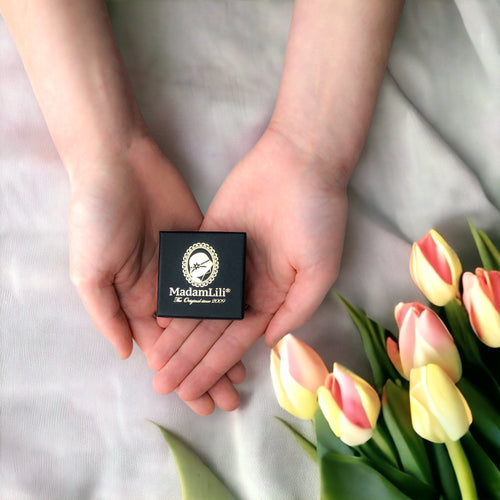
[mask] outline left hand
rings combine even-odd
[[[246,299],[247,308],[242,321],[166,319],[157,320],[165,330],[148,354],[149,365],[158,372],[153,381],[155,389],[160,393],[168,393],[176,389],[182,399],[191,400],[200,396],[214,385],[243,355],[260,336],[265,334],[266,342],[271,346],[287,333],[301,326],[312,316],[337,277],[343,244],[347,210],[346,182],[342,178],[343,168],[328,164],[320,157],[307,153],[278,132],[269,129],[254,148],[234,169],[220,188],[205,217],[201,230],[247,232]]]
[[[73,172],[71,176],[72,197],[70,205],[70,251],[71,277],[94,323],[115,347],[123,359],[130,354],[134,340],[144,352],[148,352],[163,332],[155,320],[158,261],[158,234],[160,230],[197,229],[202,221],[202,215],[189,188],[175,167],[162,153],[151,138],[142,138],[133,142],[128,151],[110,161],[93,162]],[[225,409],[232,409],[239,404],[239,397],[232,384],[241,382],[245,376],[242,363],[235,365],[208,393],[186,402],[196,413],[207,414],[212,412],[215,404]]]

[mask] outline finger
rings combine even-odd
[[[125,359],[129,357],[133,349],[132,334],[128,320],[121,306],[113,284],[109,283],[104,284],[93,281],[82,282],[74,279],[73,280],[84,305],[97,329],[108,339],[115,348],[122,359]]]
[[[158,325],[153,315],[147,315],[146,317],[136,318],[129,318],[129,323],[134,339],[141,350],[145,353],[149,352],[151,350],[162,334],[164,330],[160,327]]]
[[[179,385],[177,389],[179,396],[185,400],[195,399],[208,390],[228,371],[241,359],[243,355],[250,347],[264,332],[271,318],[270,314],[256,312],[250,308],[246,311],[244,320],[232,322],[222,335],[205,356],[192,370]]]
[[[217,406],[224,411],[234,411],[240,404],[240,396],[230,380],[227,376],[223,376],[209,391],[209,395]]]
[[[165,329],[169,326],[173,319],[174,318],[158,317],[156,319],[157,323],[161,328]]]
[[[284,302],[275,314],[268,327],[265,334],[265,339],[268,346],[273,347],[283,336],[305,324],[311,317],[320,305],[333,284],[336,276],[335,272],[325,272],[325,270],[318,272],[311,270],[307,271],[298,272],[295,279],[288,292]]]
[[[225,411],[234,411],[240,404],[240,396],[227,376],[223,376],[209,391],[198,398],[193,400],[184,401],[192,410],[201,415],[208,415],[212,413],[216,406]]]
[[[163,332],[156,342],[147,352],[147,361],[150,368],[156,371],[161,370],[164,366],[178,350],[183,344],[200,322],[201,320],[180,318],[172,319],[164,318],[168,320],[167,328]]]
[[[215,408],[215,404],[212,398],[209,394],[206,393],[198,398],[190,401],[184,401],[191,409],[191,410],[200,415],[205,416],[209,415],[213,412]]]
[[[154,389],[161,394],[167,394],[173,391],[191,371],[203,358],[231,322],[228,320],[205,320],[200,323],[188,336],[185,341],[158,372],[153,380]],[[211,384],[206,387],[206,391],[226,372],[224,371]],[[190,399],[194,399],[203,393],[199,393],[198,395]]]
[[[238,361],[226,374],[231,383],[235,385],[240,384],[243,382],[246,376],[246,370],[244,364],[240,361]]]

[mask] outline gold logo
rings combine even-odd
[[[206,243],[199,242],[190,246],[186,251],[182,260],[182,268],[184,276],[189,283],[196,287],[204,287],[212,283],[217,275],[219,268],[219,262],[217,254],[213,248]]]

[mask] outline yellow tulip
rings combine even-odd
[[[309,346],[289,333],[271,350],[271,376],[275,394],[281,407],[296,417],[303,419],[312,419],[318,409],[317,390],[324,382],[328,374],[328,370],[318,353]]]
[[[381,404],[377,393],[366,381],[341,365],[334,363],[333,373],[328,376],[324,385],[318,389],[318,399],[320,407],[334,434],[349,446],[356,446],[364,443],[371,438],[380,412]]]
[[[472,415],[469,407],[464,397],[450,378],[441,367],[435,364],[429,364],[412,370],[410,374],[410,405],[412,424],[415,432],[423,438],[436,443],[443,443],[457,441],[467,432],[472,421]]]
[[[428,300],[432,303],[439,306],[443,306],[448,302],[459,296],[459,282],[462,271],[462,267],[459,258],[455,252],[442,237],[439,233],[432,229],[420,240],[413,244],[410,261],[410,272],[412,279]]]

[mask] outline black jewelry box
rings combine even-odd
[[[178,317],[208,319],[242,319],[244,314],[244,290],[246,233],[228,232],[192,232],[160,231],[157,306],[157,317]]]

